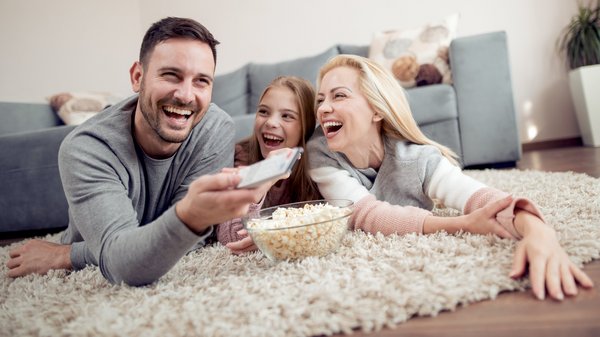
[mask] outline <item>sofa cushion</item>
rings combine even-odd
[[[340,54],[347,54],[356,55],[364,57],[368,57],[369,51],[369,46],[367,45],[362,46],[343,44],[341,44],[337,46]]]
[[[325,64],[328,59],[338,54],[338,49],[334,46],[319,54],[314,56],[299,58],[293,60],[271,64],[264,64],[250,63],[249,70],[250,98],[248,108],[249,113],[255,112],[260,96],[266,87],[275,77],[279,76],[288,75],[297,76],[308,80],[315,85],[318,72],[321,66]]]
[[[463,154],[462,147],[460,140],[460,135],[458,121],[457,119],[451,119],[419,126],[421,131],[429,138],[452,149],[459,157],[459,162],[464,165],[462,158]]]
[[[59,117],[58,117],[49,104],[31,103],[0,102],[0,135],[37,130],[63,124]]]
[[[452,86],[444,84],[421,87],[409,89],[405,91],[415,119],[420,126],[429,124],[450,119],[457,119],[458,115],[455,91]]]
[[[255,113],[250,114],[237,116],[232,117],[234,123],[235,129],[235,135],[234,140],[236,143],[245,138],[251,136],[254,128]]]
[[[212,102],[216,104],[231,116],[235,116],[247,114],[248,100],[248,64],[239,69],[226,74],[216,76],[213,87]]]

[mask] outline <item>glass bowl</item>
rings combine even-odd
[[[309,256],[324,256],[336,250],[340,244],[344,236],[348,231],[348,221],[352,212],[353,201],[343,199],[329,199],[294,203],[281,205],[251,212],[242,219],[244,226],[258,248],[272,261],[291,260],[300,259]]]

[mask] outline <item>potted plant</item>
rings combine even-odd
[[[570,69],[569,76],[569,84],[584,145],[589,146],[600,146],[600,0],[597,0],[595,6],[591,0],[588,5],[578,4],[578,12],[572,18],[569,24],[564,30],[558,41],[559,50],[563,53]]]

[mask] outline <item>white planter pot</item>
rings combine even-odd
[[[583,141],[586,146],[600,147],[600,65],[592,65],[578,68],[569,72],[569,79],[570,89],[575,107],[578,123]]]

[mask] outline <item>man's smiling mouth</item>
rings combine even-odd
[[[168,117],[176,119],[183,119],[187,120],[193,113],[193,111],[189,109],[178,108],[173,106],[163,106],[163,110]]]

